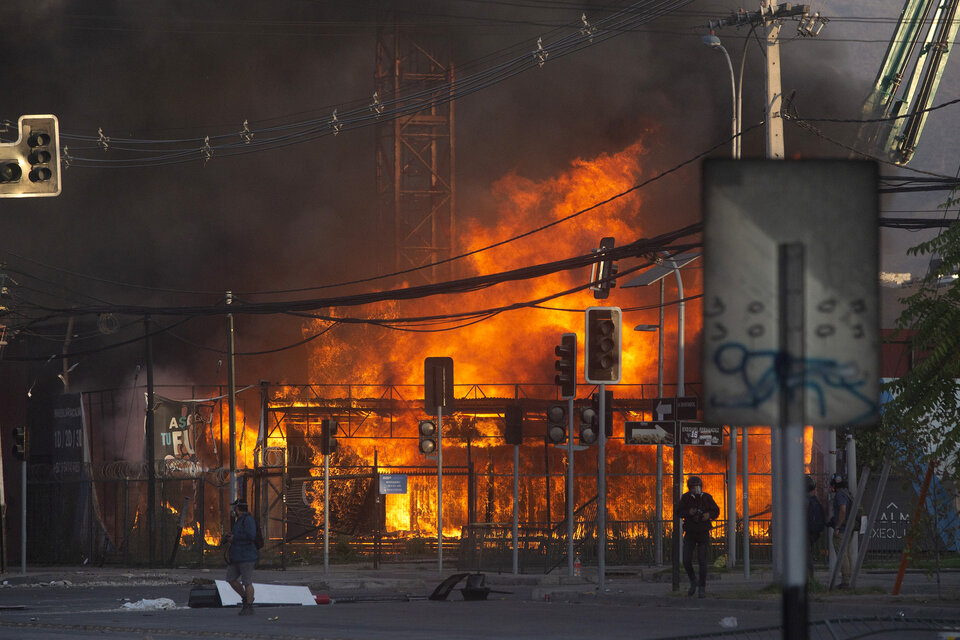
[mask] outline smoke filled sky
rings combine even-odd
[[[214,305],[226,291],[251,292],[308,287],[375,275],[376,257],[371,238],[376,225],[374,128],[368,127],[239,156],[204,159],[200,147],[188,162],[148,167],[108,168],[77,166],[64,170],[62,194],[58,198],[0,199],[0,259],[55,307],[95,302]],[[372,0],[255,2],[251,1],[7,0],[0,5],[0,51],[6,61],[0,118],[14,122],[21,114],[54,113],[60,120],[61,133],[96,137],[180,140],[242,132],[244,120],[256,129],[329,115],[370,101],[374,86],[375,30],[381,4]],[[734,4],[696,1],[646,25],[483,89],[456,102],[458,220],[496,227],[493,184],[511,173],[534,181],[547,180],[577,160],[620,151],[641,140],[646,178],[712,148],[729,136],[730,88],[724,59],[700,43],[707,21],[730,14]],[[795,38],[793,22],[783,27],[783,88],[803,117],[856,118],[876,74],[901,6],[896,0],[869,2],[825,2],[813,7],[832,19],[819,38]],[[391,1],[389,19],[447,30],[454,44],[454,67],[470,73],[501,57],[534,50],[540,36],[548,52],[552,39],[575,30],[583,14],[594,23],[626,2],[507,1],[449,0],[445,2]],[[645,228],[618,243],[671,230],[699,219],[699,162],[643,190]],[[932,114],[911,167],[954,176],[960,139],[956,106]],[[271,349],[300,340],[302,323],[290,318],[239,319],[244,350]],[[926,259],[906,257],[905,248],[930,236],[885,231],[883,270],[923,274]],[[755,41],[748,44],[744,92],[744,127],[762,118],[762,56]],[[173,341],[157,355],[202,377],[220,374],[219,357]],[[844,149],[787,125],[787,157],[845,157]],[[927,195],[883,200],[891,215],[929,217],[942,197]],[[224,330],[221,318],[189,322],[182,332],[191,342],[222,349]],[[958,98],[960,60],[951,59],[936,104]],[[747,29],[718,32],[736,62],[740,60]],[[610,304],[651,303],[650,292],[616,289]],[[763,155],[762,128],[745,135],[744,155]],[[305,358],[284,374],[247,369],[246,379],[302,375]],[[97,142],[66,142],[77,156],[97,158]],[[825,134],[851,141],[855,125],[823,126]],[[123,367],[137,364],[140,346],[133,346]],[[593,235],[582,238],[581,254],[599,242]],[[545,246],[543,261],[571,256],[551,254]]]

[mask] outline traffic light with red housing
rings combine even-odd
[[[18,123],[19,137],[16,142],[0,143],[0,197],[33,197],[56,196],[61,193],[61,178],[58,121],[55,115],[25,115],[20,117]]]
[[[577,346],[576,333],[567,333],[562,335],[560,344],[555,349],[555,353],[558,357],[555,363],[556,374],[554,383],[560,387],[560,394],[563,399],[571,399],[576,397],[576,370]]]
[[[590,384],[611,383],[619,383],[621,376],[621,342],[622,332],[620,307],[589,307],[586,312],[585,378]]]
[[[330,419],[323,419],[321,423],[321,453],[324,455],[330,455],[336,451],[338,447],[338,443],[336,439],[339,429],[338,421]]]

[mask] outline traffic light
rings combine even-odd
[[[13,440],[13,446],[12,450],[15,457],[20,460],[26,460],[28,455],[28,446],[25,427],[16,427],[12,430]]]
[[[514,405],[505,407],[505,440],[507,444],[514,445],[521,445],[523,436],[523,409],[518,405]]]
[[[599,262],[595,262],[592,266],[591,275],[591,282],[593,283],[590,288],[594,293],[595,299],[604,299],[609,297],[609,290],[616,286],[615,279],[611,278],[616,275],[618,271],[618,267],[612,258],[606,257],[606,252],[615,248],[615,239],[612,237],[605,237],[601,239],[599,250],[595,248],[594,252],[601,254],[602,258]]]
[[[329,455],[333,453],[337,450],[338,444],[336,437],[338,435],[339,427],[338,423],[334,420],[330,419],[323,419],[321,423],[321,453],[324,455]]]
[[[558,357],[555,363],[555,368],[558,372],[555,378],[555,384],[560,387],[562,399],[576,398],[576,368],[577,346],[576,333],[567,333],[562,335],[560,345],[555,348],[555,353]]]
[[[20,117],[18,122],[19,138],[15,143],[0,143],[0,197],[32,197],[57,196],[61,193],[58,120],[54,115],[26,115]]]
[[[418,427],[419,439],[419,451],[426,456],[435,456],[438,448],[438,432],[436,424],[433,420],[421,420]]]
[[[566,442],[567,436],[567,423],[566,406],[561,404],[555,404],[549,406],[546,411],[547,427],[546,435],[549,442],[556,444],[562,444]]]
[[[597,441],[599,430],[598,411],[591,405],[581,407],[580,412],[579,440],[582,445],[592,445]]]
[[[585,380],[591,384],[606,383],[619,383],[621,376],[621,310],[617,307],[589,307],[586,311]]]
[[[454,396],[453,359],[449,357],[427,357],[424,361],[424,394],[425,412],[436,417],[438,408],[445,414],[451,414],[454,410]]]

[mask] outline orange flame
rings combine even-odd
[[[374,385],[423,385],[423,358],[448,355],[454,359],[456,384],[492,381],[553,384],[553,349],[562,333],[575,332],[580,346],[584,344],[583,309],[598,304],[589,290],[556,298],[540,308],[523,308],[494,316],[453,331],[412,332],[371,329],[355,324],[341,324],[314,343],[310,358],[310,383],[331,385],[349,383],[353,394],[375,398]],[[616,153],[605,153],[591,160],[579,159],[557,177],[536,181],[510,173],[492,187],[498,210],[458,222],[466,253],[560,220],[628,190],[642,180],[643,146],[639,141]],[[644,235],[641,192],[635,191],[534,235],[460,261],[461,276],[491,273],[586,253],[605,236],[614,236],[622,243]],[[349,309],[350,315],[381,319],[441,315],[500,307],[520,301],[539,300],[586,283],[590,272],[582,269],[530,280],[513,282],[470,293],[380,304],[374,308]],[[416,444],[417,411],[402,414],[399,425],[376,425],[376,418],[366,418],[365,429],[386,434],[401,428],[408,439],[390,441],[355,438],[340,441],[369,465],[377,448],[381,467],[425,464]],[[436,532],[436,477],[410,477],[407,495],[387,496],[387,526],[394,530]],[[475,465],[492,467],[494,452],[482,453],[502,445],[501,422],[493,417],[461,417],[457,428],[470,430],[476,437],[444,440],[444,464],[464,465],[469,456]],[[655,341],[628,330],[633,325],[624,318],[622,378],[623,382],[648,382],[657,360]],[[635,520],[654,505],[652,481],[637,478],[628,482],[610,481],[610,517]],[[465,480],[444,478],[444,534],[458,535],[458,523],[468,522]],[[524,484],[524,521],[556,520],[560,500],[554,499],[548,515],[538,496],[545,488],[542,481]],[[653,447],[631,447],[611,441],[611,466],[626,469],[639,457],[652,467]],[[499,503],[477,517],[501,522],[509,517],[508,506]],[[725,468],[723,458],[699,458],[688,452],[702,471]],[[514,397],[514,385],[484,385],[488,395]],[[548,483],[554,496],[563,496],[564,481],[553,467]],[[636,299],[631,292],[615,288],[607,305]],[[330,326],[328,322],[317,320],[304,325],[304,335],[312,335]],[[508,484],[492,478],[498,494],[511,493]],[[690,314],[687,331],[698,331],[696,314]],[[576,464],[597,465],[581,453]],[[719,502],[725,502],[723,490],[713,491]],[[521,463],[532,473],[532,463],[525,459]],[[664,502],[668,512],[672,497],[667,495]],[[613,428],[623,430],[618,415]],[[687,292],[699,285],[696,276]],[[290,389],[279,394],[295,396]]]

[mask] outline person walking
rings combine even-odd
[[[851,572],[850,547],[845,550],[841,549],[843,537],[850,519],[850,512],[852,505],[852,499],[849,493],[847,481],[841,474],[835,474],[830,480],[830,489],[833,496],[833,509],[831,519],[828,524],[833,530],[833,536],[834,548],[837,554],[841,554],[839,558],[841,573],[841,581],[837,588],[842,589],[849,588],[849,583]]]
[[[704,598],[707,573],[707,554],[711,543],[710,532],[712,525],[711,521],[719,516],[720,509],[710,494],[704,492],[702,480],[697,476],[690,476],[687,481],[688,491],[682,495],[677,508],[683,522],[683,564],[690,580],[689,597],[698,592],[698,598]],[[699,582],[694,571],[693,562],[693,552],[696,548],[699,567]]]
[[[823,506],[816,494],[816,482],[810,475],[806,475],[806,486],[808,494],[807,517],[808,550],[807,559],[807,569],[808,581],[812,582],[814,579],[814,558],[815,546],[826,526],[826,518]]]
[[[242,605],[239,615],[253,615],[254,590],[253,583],[253,570],[258,557],[258,550],[255,544],[256,534],[256,523],[254,517],[249,513],[246,501],[239,498],[231,504],[233,519],[231,533],[226,536],[225,542],[229,544],[228,551],[228,563],[226,580],[241,597]]]

